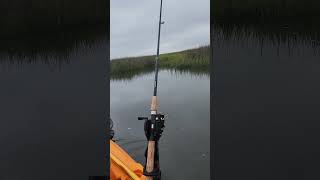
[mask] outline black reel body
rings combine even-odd
[[[152,115],[150,120],[146,120],[144,124],[144,129],[146,137],[148,141],[151,140],[158,141],[160,138],[162,134],[164,127],[165,127],[164,122],[164,115],[162,114],[154,114],[156,115]]]
[[[151,119],[149,119],[146,117],[138,117],[138,120],[145,120],[144,127],[145,135],[148,141],[150,140],[157,141],[159,140],[162,134],[163,130],[165,126],[164,121],[165,123],[165,116],[166,115],[158,113],[160,114],[155,114],[151,115]]]

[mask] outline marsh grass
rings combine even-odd
[[[246,23],[259,24],[263,25],[264,24],[282,24],[293,25],[304,27],[306,24],[310,27],[319,29],[320,7],[320,1],[316,0],[303,0],[305,1],[297,0],[217,0],[213,2],[213,19],[212,19],[215,24],[223,22],[224,23],[241,24]],[[300,24],[304,24],[303,26]]]
[[[198,48],[186,50],[178,52],[169,53],[165,54],[161,54],[159,60],[159,65],[160,69],[187,71],[199,73],[200,72],[209,73],[209,64],[210,46],[203,46]],[[115,59],[111,61],[111,79],[118,79],[131,78],[138,75],[151,72],[154,70],[155,60],[155,55],[151,56],[131,57],[125,58]]]
[[[108,23],[109,17],[106,9],[109,1],[101,0],[5,0],[7,1],[2,0],[0,3],[0,39],[20,39],[26,36],[31,36],[41,34],[45,35],[52,32],[59,32],[68,29],[75,29],[85,27],[91,27],[100,25],[105,27]],[[109,31],[109,27],[105,29]]]
[[[303,0],[305,1],[297,0],[217,0],[213,2],[214,7],[213,12],[215,16],[242,15],[249,15],[255,17],[251,15],[269,17],[282,17],[284,16],[289,17],[304,16],[308,17],[311,15],[318,15],[320,14],[318,10],[320,6],[319,0]]]

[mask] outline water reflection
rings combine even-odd
[[[266,54],[270,54],[294,56],[301,54],[301,52],[310,53],[315,56],[319,55],[320,41],[319,37],[320,33],[320,28],[319,33],[303,32],[299,32],[294,29],[289,29],[289,28],[284,31],[283,32],[280,26],[264,25],[262,29],[258,24],[255,28],[253,24],[249,25],[230,24],[226,25],[222,24],[215,24],[213,31],[213,37],[214,47],[217,48],[225,46],[229,46],[231,48],[252,48],[254,53],[255,49],[256,50],[260,51],[260,55]]]
[[[317,171],[318,165],[314,166],[314,162],[318,162],[320,158],[315,152],[319,152],[319,131],[320,126],[318,109],[320,100],[319,92],[320,88],[318,81],[320,77],[319,50],[319,38],[320,30],[316,25],[301,21],[293,21],[289,18],[285,22],[285,18],[267,17],[274,22],[262,23],[248,18],[248,22],[238,17],[229,22],[230,17],[222,21],[215,21],[213,32],[213,68],[215,78],[213,83],[214,91],[214,107],[215,112],[214,127],[215,141],[212,141],[215,149],[214,159],[215,179],[280,179],[311,179],[315,177],[319,178]]]
[[[61,70],[62,67],[69,65],[78,60],[71,58],[76,55],[90,55],[98,48],[103,46],[107,43],[106,28],[100,26],[100,27],[73,29],[59,32],[29,36],[19,39],[1,39],[0,48],[0,66],[3,71],[11,71],[15,69],[19,71],[24,67],[34,66],[38,65],[44,68],[46,64],[50,70]]]
[[[10,179],[14,180],[25,179],[81,179],[86,180],[91,175],[105,175],[106,169],[104,135],[104,126],[107,103],[106,82],[108,50],[109,49],[107,35],[100,29],[94,29],[77,30],[44,36],[29,37],[21,40],[1,40],[0,55],[1,86],[0,91],[0,112],[1,116],[0,137],[1,148],[0,153],[0,179]]]
[[[165,131],[160,141],[160,154],[163,179],[209,179],[209,163],[210,156],[209,149],[210,135],[209,123],[210,125],[209,114],[209,74],[193,74],[193,72],[172,70],[160,70],[159,75],[158,93],[159,99],[159,111],[164,112],[168,114]],[[154,72],[137,76],[133,79],[124,81],[113,80],[111,83],[111,115],[114,122],[115,138],[119,139],[118,144],[122,146],[134,159],[141,163],[144,163],[144,154],[146,145],[146,141],[143,129],[143,122],[137,120],[137,116],[148,116],[149,112],[154,78]]]

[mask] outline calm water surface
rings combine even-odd
[[[208,75],[196,75],[185,72],[185,73],[163,70],[159,72],[159,88],[158,92],[159,104],[159,111],[167,113],[168,117],[163,135],[160,140],[160,164],[162,171],[163,179],[167,180],[182,179],[190,180],[197,179],[209,179],[210,169],[210,114],[209,110],[210,94],[210,83]],[[144,135],[143,122],[137,120],[137,116],[149,116],[150,103],[153,90],[154,73],[147,74],[138,76],[130,80],[116,81],[111,81],[110,88],[111,94],[110,98],[111,116],[114,122],[115,138],[119,140],[118,143],[136,160],[141,163],[144,163],[144,154],[146,146],[146,139]]]
[[[319,173],[320,149],[320,116],[319,112],[320,106],[320,72],[319,37],[313,28],[313,34],[306,29],[294,29],[300,25],[292,25],[288,22],[282,25],[274,24],[269,24],[262,27],[258,24],[249,25],[243,24],[235,26],[229,26],[217,25],[213,30],[214,77],[214,90],[215,108],[215,137],[212,141],[215,149],[214,157],[215,179],[220,180],[242,179],[255,180],[320,179]]]
[[[64,33],[50,37],[32,38],[21,41],[8,40],[1,41],[0,54],[0,80],[1,84],[0,93],[0,116],[1,120],[0,131],[0,180],[43,179],[49,180],[58,179],[70,179],[87,180],[88,176],[105,175],[105,165],[104,125],[107,102],[105,72],[108,48],[106,38],[102,36],[89,35],[86,31],[84,36],[80,36],[76,33]]]

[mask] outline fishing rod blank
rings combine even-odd
[[[164,115],[157,112],[157,93],[158,81],[159,59],[160,36],[161,29],[161,25],[165,23],[162,20],[162,0],[161,1],[160,6],[159,27],[158,31],[157,54],[155,60],[155,72],[154,89],[152,98],[151,103],[151,120],[146,117],[138,117],[138,120],[145,120],[144,128],[146,137],[147,137],[148,143],[145,155],[146,159],[144,170],[144,174],[147,178],[147,180],[157,180],[161,179],[161,174],[159,162],[159,157],[158,142],[162,134],[164,126]]]

